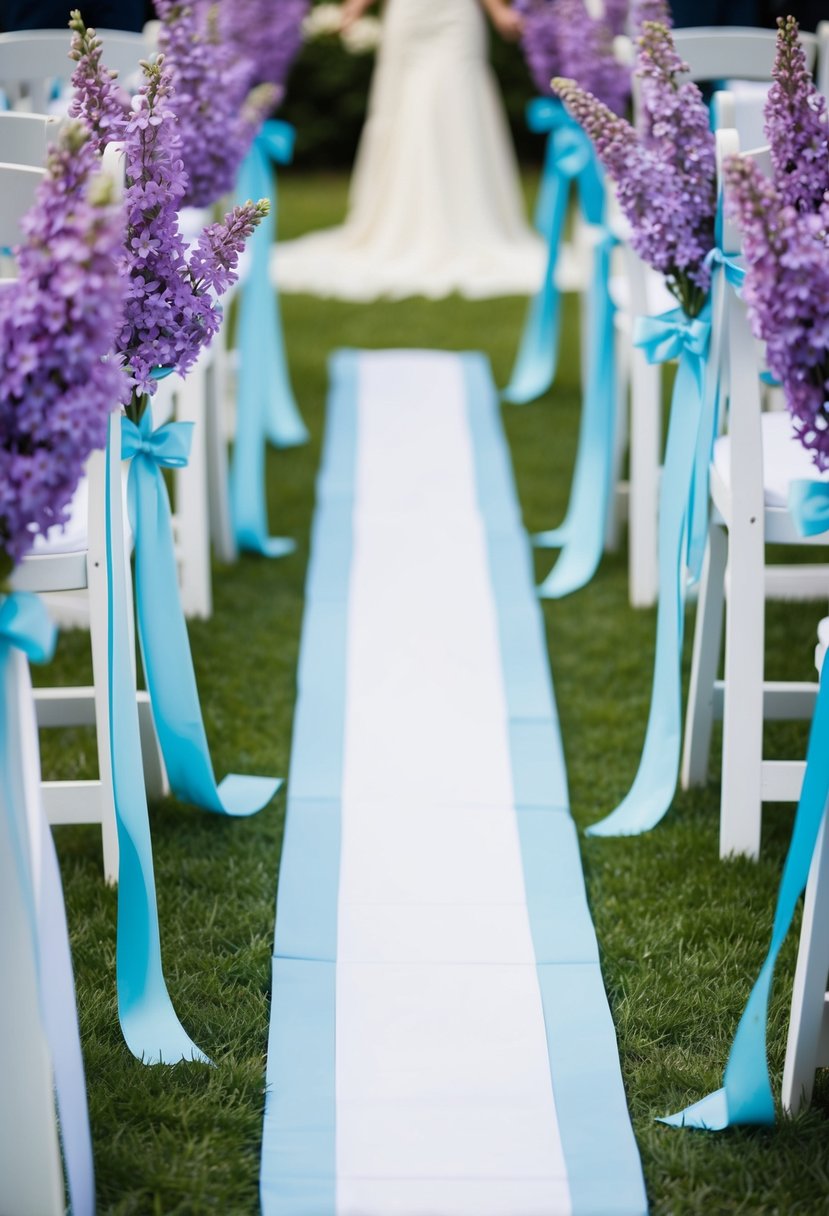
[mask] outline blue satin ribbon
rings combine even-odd
[[[690,525],[691,494],[703,417],[710,330],[710,303],[699,317],[690,320],[679,307],[659,317],[637,318],[634,328],[634,343],[652,364],[679,356],[679,366],[674,386],[660,494],[658,539],[659,587],[653,690],[643,752],[636,778],[626,798],[609,816],[587,829],[589,835],[606,836],[637,834],[658,824],[670,806],[675,792],[681,745],[681,678],[680,665],[684,625],[685,576],[685,547],[683,543]]]
[[[580,205],[588,223],[602,223],[604,208],[604,189],[598,164],[589,139],[561,103],[553,99],[541,98],[531,102],[526,116],[531,130],[548,133],[543,175],[536,214],[536,222],[544,225],[542,231],[547,247],[547,259],[541,287],[531,301],[510,381],[502,396],[505,400],[514,404],[524,404],[542,395],[552,385],[557,365],[560,323],[560,293],[554,280],[572,181],[577,180]]]
[[[789,510],[792,515],[799,534],[805,537],[816,536],[829,530],[829,483],[810,480],[798,480],[791,483],[788,504]]]
[[[250,239],[251,263],[249,274],[240,287],[237,339],[238,378],[236,434],[231,465],[231,506],[238,547],[274,558],[294,551],[294,540],[270,536],[268,530],[265,467],[266,439],[281,448],[306,443],[309,434],[297,407],[288,372],[277,290],[270,280],[270,257],[276,230],[277,194],[273,165],[289,163],[293,154],[294,128],[278,120],[267,120],[258,133],[240,171],[237,194],[241,200],[271,198],[270,219],[260,224]]]
[[[156,894],[133,665],[133,641],[130,628],[132,605],[127,598],[127,573],[124,560],[117,560],[112,521],[108,512],[106,523],[108,583],[108,672],[110,711],[110,748],[119,853],[116,970],[119,1016],[125,1040],[133,1055],[147,1063],[176,1063],[184,1059],[210,1063],[208,1057],[193,1043],[181,1025],[170,1000],[162,972]],[[114,483],[120,487],[120,460],[116,458],[116,446],[110,441],[106,455],[107,502],[111,501]],[[110,427],[118,425],[118,419],[111,419]]]
[[[616,239],[609,231],[595,248],[589,312],[591,326],[589,372],[581,414],[577,454],[568,509],[561,527],[536,536],[535,543],[544,547],[564,546],[555,565],[539,589],[539,596],[551,599],[560,598],[586,585],[595,573],[602,556],[612,476],[616,409],[616,383],[614,349],[614,307],[609,290],[610,258]]]
[[[187,630],[180,602],[168,495],[161,468],[180,468],[187,464],[193,424],[171,422],[153,431],[150,408],[146,408],[138,425],[126,418],[122,420],[122,458],[132,460],[129,477],[129,504],[135,539],[135,578],[138,631],[153,715],[172,790],[179,798],[212,812],[233,816],[248,816],[260,810],[272,799],[282,783],[279,779],[231,774],[216,784],[201,713]]]
[[[739,1023],[725,1069],[723,1087],[682,1111],[661,1121],[673,1126],[684,1126],[716,1131],[737,1124],[774,1124],[775,1111],[766,1055],[766,1031],[769,999],[776,961],[790,927],[798,900],[805,889],[819,831],[829,805],[829,662],[824,664],[810,736],[804,780],[777,900],[769,949]]]

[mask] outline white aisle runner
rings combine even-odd
[[[488,366],[482,356],[416,352],[340,353],[334,357],[325,458],[320,476],[303,635],[287,822],[279,888],[261,1187],[265,1216],[636,1216],[647,1206],[581,876],[539,609]]]

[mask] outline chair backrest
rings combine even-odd
[[[0,86],[14,109],[24,108],[35,113],[47,114],[55,84],[68,85],[76,64],[68,57],[71,39],[69,30],[32,30],[0,34]],[[128,88],[139,71],[139,61],[152,53],[155,47],[145,34],[122,31],[99,31],[104,42],[103,61],[108,68],[117,71],[120,83]]]
[[[9,249],[18,244],[21,238],[20,222],[33,203],[37,186],[44,174],[44,169],[16,164],[0,163],[0,250]]]
[[[676,50],[689,67],[689,78],[699,82],[732,79],[763,81],[770,81],[776,46],[776,31],[755,29],[750,27],[687,27],[673,30]],[[817,57],[818,38],[816,34],[801,32],[800,39],[806,55],[807,66],[813,71]]]
[[[54,142],[62,124],[60,118],[39,114],[10,112],[0,112],[0,162],[40,168],[44,166],[49,145]]]

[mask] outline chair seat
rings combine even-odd
[[[764,469],[764,493],[765,503],[768,508],[785,509],[788,504],[791,482],[802,479],[829,481],[829,472],[819,473],[806,449],[795,435],[791,418],[787,412],[772,412],[763,414],[761,419]],[[730,437],[725,435],[715,441],[713,463],[717,474],[725,488],[730,488]]]

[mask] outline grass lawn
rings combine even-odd
[[[115,1000],[115,893],[102,884],[98,833],[88,828],[62,828],[56,832],[71,926],[94,1141],[100,1212],[253,1214],[256,1210],[275,891],[285,795],[251,821],[231,822],[169,801],[151,808],[164,963],[171,996],[185,1026],[217,1066],[144,1067],[130,1056],[119,1033]],[[736,1130],[714,1136],[668,1129],[653,1121],[718,1087],[730,1039],[768,942],[774,898],[792,820],[792,808],[767,808],[760,864],[717,860],[718,788],[713,780],[705,790],[680,795],[669,818],[649,836],[626,840],[583,840],[584,863],[626,1082],[653,1212],[673,1216],[727,1213],[829,1213],[829,1086],[822,1080],[811,1112],[771,1130]],[[482,349],[490,355],[498,384],[506,381],[524,313],[523,300],[406,302],[362,307],[288,296],[283,311],[293,381],[313,438],[306,448],[268,455],[272,528],[299,538],[298,553],[276,563],[250,557],[214,571],[215,615],[211,622],[191,626],[192,644],[216,770],[287,774],[313,485],[324,422],[327,353],[338,346]],[[649,698],[655,614],[628,608],[625,553],[607,557],[590,587],[545,611],[576,820],[582,827],[611,809],[628,789],[638,762]],[[533,406],[504,410],[526,522],[530,529],[553,526],[563,515],[573,458],[579,406],[575,309],[565,312],[562,370],[553,393]],[[336,220],[344,208],[345,179],[285,177],[281,191],[280,232],[289,235]],[[818,605],[770,609],[769,672],[811,678]],[[46,776],[90,776],[91,736],[79,730],[43,740]],[[794,932],[784,952],[773,999],[769,1049],[776,1087],[781,1076],[796,939]],[[89,680],[86,635],[65,634],[52,668],[36,675],[41,683]],[[769,746],[781,750],[804,739],[802,728],[787,726],[770,735]],[[551,555],[541,555],[538,574],[545,573]]]

